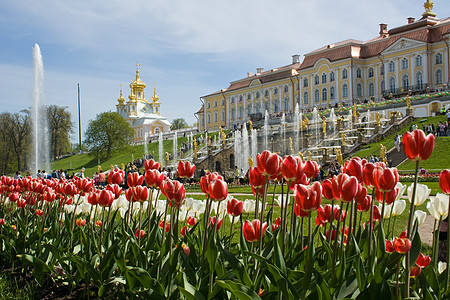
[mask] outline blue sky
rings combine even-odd
[[[124,84],[124,96],[130,93],[128,85],[135,75],[135,63],[139,61],[141,78],[147,85],[146,98],[151,98],[154,81],[162,104],[162,113],[170,121],[178,117],[184,118],[191,124],[195,122],[194,114],[200,107],[200,97],[228,86],[229,82],[242,78],[249,72],[255,72],[258,67],[269,69],[289,64],[293,54],[305,54],[325,45],[350,38],[361,40],[368,40],[378,35],[379,23],[387,23],[389,28],[405,24],[410,16],[419,19],[423,11],[423,0],[336,1],[332,0],[286,0],[282,1],[264,0],[191,1],[181,0],[79,0],[75,1],[51,0],[8,0],[0,2],[0,112],[17,112],[32,105],[32,47],[38,42],[43,56],[45,73],[46,103],[67,106],[78,128],[76,83],[81,85],[82,128],[100,112],[114,110],[119,94],[120,84]],[[450,0],[436,0],[433,10],[439,18],[450,17]]]

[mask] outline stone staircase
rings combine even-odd
[[[407,159],[407,158],[403,150],[403,146],[401,142],[400,145],[400,151],[398,151],[396,147],[394,147],[388,151],[387,150],[386,157],[388,161],[392,161],[392,167],[396,167],[400,164]]]

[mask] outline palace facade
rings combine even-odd
[[[131,91],[127,102],[123,95],[122,87],[120,90],[120,97],[117,99],[118,103],[116,106],[117,111],[125,120],[129,122],[135,132],[134,137],[134,142],[139,143],[144,142],[146,136],[148,136],[162,132],[169,131],[171,125],[166,118],[161,115],[161,104],[156,93],[156,87],[154,88],[154,92],[150,102],[145,99],[145,90],[146,84],[140,79],[139,70],[137,67],[135,80],[130,83],[130,87]]]
[[[438,19],[432,11],[433,4],[429,1],[424,3],[425,11],[420,19],[408,18],[406,24],[389,30],[387,24],[379,24],[379,35],[369,41],[360,41],[351,39],[328,45],[304,55],[302,62],[299,55],[292,55],[292,64],[266,71],[259,67],[254,74],[248,72],[247,77],[231,82],[228,87],[214,93],[201,97],[202,106],[196,114],[200,130],[217,130],[220,126],[229,128],[249,121],[261,120],[266,110],[273,117],[292,114],[297,103],[301,111],[308,111],[314,108],[337,107],[367,101],[377,101],[384,99],[437,90],[446,89],[449,85],[449,70],[450,18]]]

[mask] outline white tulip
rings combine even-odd
[[[243,209],[246,213],[250,213],[255,212],[255,208],[256,202],[255,200],[247,199],[243,202]]]
[[[77,206],[75,214],[77,215],[82,214],[88,214],[90,211],[91,207],[92,206],[88,203],[83,202]]]
[[[414,217],[415,221],[419,222],[418,223],[418,226],[422,225],[424,222],[426,218],[427,214],[427,213],[421,210],[416,210],[414,213]]]
[[[401,198],[404,194],[405,190],[406,190],[407,186],[402,184],[401,182],[397,182],[396,186],[394,187],[397,188],[398,188],[398,193],[395,200],[397,200]]]
[[[276,201],[277,205],[281,207],[281,202],[283,199],[283,203],[284,207],[286,205],[285,201],[286,199],[286,195],[279,195],[279,196],[275,198],[275,203]],[[287,201],[287,204],[289,204],[291,196],[290,198],[290,195]]]
[[[181,222],[184,222],[186,219],[187,213],[186,206],[181,206],[179,210],[178,220]]]
[[[406,207],[406,201],[402,200],[397,200],[391,205],[393,205],[392,210],[392,216],[398,216],[402,214]]]
[[[127,208],[121,207],[119,209],[119,213],[122,219],[124,218],[127,211]]]
[[[193,209],[194,202],[194,199],[192,198],[186,198],[184,204],[185,202],[186,210],[189,211]]]
[[[447,217],[448,213],[448,207],[449,203],[447,195],[441,193],[437,193],[435,197],[431,197],[429,202],[427,204],[427,208],[431,215],[437,220],[444,219]]]
[[[166,200],[158,200],[156,207],[156,210],[159,214],[164,213],[166,204]]]
[[[204,213],[206,208],[206,201],[196,200],[194,200],[193,206],[192,210],[196,213],[195,214],[199,216],[199,215]]]
[[[384,218],[385,219],[389,219],[391,214],[392,206],[392,204],[388,205],[385,205]],[[383,205],[381,204],[378,205],[380,213],[382,212],[382,209]]]
[[[447,263],[445,262],[440,261],[438,264],[438,270],[439,274],[443,273],[444,271],[447,267]]]
[[[417,184],[415,200],[415,206],[422,205],[429,196],[431,191],[431,189],[429,189],[427,185],[423,184]],[[412,202],[412,195],[413,191],[414,183],[407,188],[407,193],[409,201]]]
[[[65,213],[73,213],[75,208],[75,206],[74,205],[70,205],[66,204],[65,206],[64,204],[64,209]]]

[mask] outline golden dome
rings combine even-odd
[[[123,105],[125,101],[125,98],[123,96],[123,91],[121,86],[120,91],[120,97],[116,100],[118,100],[119,104]]]
[[[138,68],[139,64],[136,64],[137,67],[136,72],[136,76],[135,80],[131,82],[130,87],[132,89],[136,87],[140,87],[145,88],[146,86],[147,85],[143,82],[141,80],[139,76],[139,70]]]

